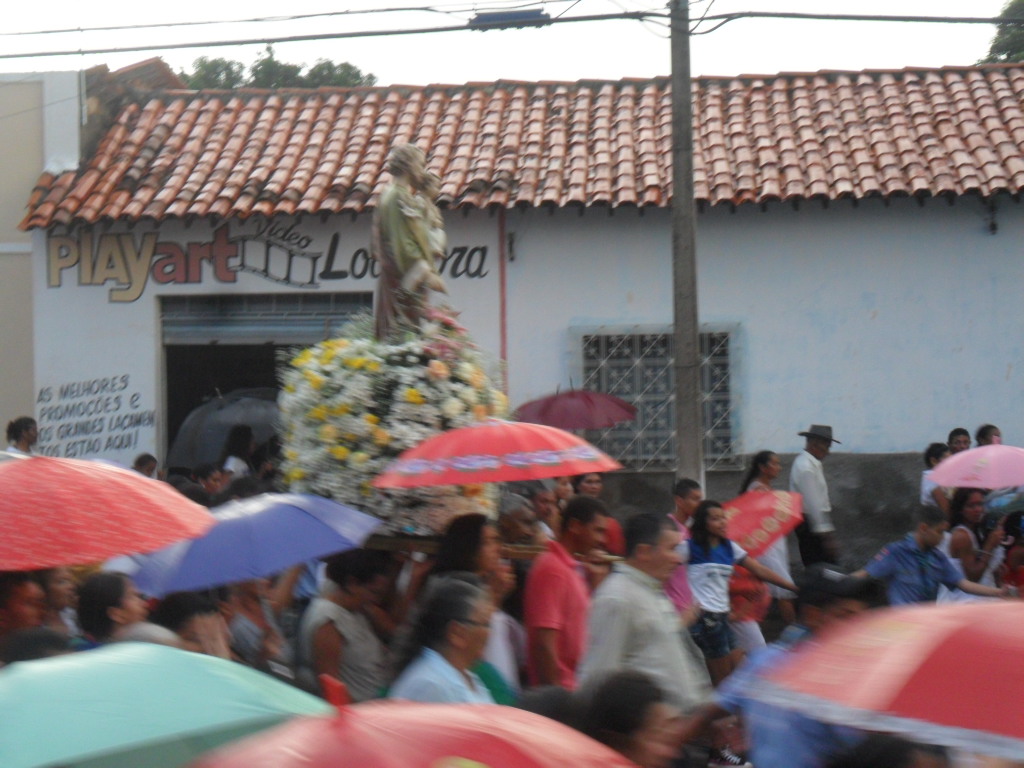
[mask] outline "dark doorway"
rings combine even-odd
[[[276,369],[277,353],[286,346],[269,344],[229,345],[214,344],[210,345],[165,345],[165,357],[167,384],[167,426],[168,450],[185,419],[191,411],[212,397],[239,389],[262,387],[277,387]]]

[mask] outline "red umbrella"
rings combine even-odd
[[[584,429],[600,429],[613,426],[619,423],[635,419],[637,410],[633,405],[619,398],[603,393],[574,389],[566,392],[560,392],[525,403],[517,409],[516,416],[519,421],[540,424],[569,430]]]
[[[168,484],[147,478],[136,472],[97,462],[43,457],[33,457],[18,461],[5,461],[0,466],[0,570],[22,570],[96,562],[121,554],[152,551],[174,542],[203,534],[215,520],[205,508],[187,499]]]
[[[1024,684],[1024,603],[993,602],[914,606],[872,611],[856,619],[838,624],[815,640],[811,640],[784,665],[768,675],[755,693],[757,698],[799,711],[819,720],[871,730],[904,734],[918,741],[1015,759],[1024,754],[1024,720],[1020,712],[1020,692]]]
[[[558,768],[635,768],[634,764],[613,750],[562,724],[520,709],[491,705],[427,704],[386,700],[341,708],[335,718],[301,718],[224,748],[194,763],[192,768]]]
[[[380,488],[407,488],[441,485],[461,485],[525,480],[606,471],[622,468],[620,464],[584,440],[562,430],[540,425],[489,419],[476,424],[441,433],[402,453],[372,484]]]
[[[728,537],[756,558],[777,540],[796,528],[802,519],[802,498],[800,494],[781,491],[750,491],[726,503],[724,509],[728,518]]]

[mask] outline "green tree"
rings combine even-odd
[[[288,63],[277,59],[272,45],[267,45],[248,69],[241,62],[219,58],[200,57],[194,61],[192,71],[179,73],[183,81],[192,89],[231,89],[245,86],[265,88],[283,88],[331,86],[344,87],[374,85],[377,79],[370,73],[364,73],[357,67],[347,62],[336,63],[326,59],[319,59],[303,73],[304,65]]]
[[[1024,60],[1024,25],[1018,24],[1000,24],[992,41],[988,55],[981,63],[990,63],[1013,62]],[[1024,19],[1024,0],[1009,0],[1000,13],[1000,18],[1009,19]]]
[[[267,45],[264,51],[258,55],[256,61],[250,66],[248,85],[261,88],[285,88],[302,87],[304,83],[301,75],[302,65],[283,62],[276,58],[272,45]]]
[[[352,86],[370,86],[376,84],[376,77],[369,73],[364,74],[359,68],[347,62],[335,63],[326,59],[318,59],[314,65],[310,67],[303,76],[304,85],[308,87],[331,86],[347,87]]]
[[[209,58],[204,56],[196,59],[193,63],[192,72],[184,72],[178,73],[189,88],[197,90],[204,89],[232,89],[240,87],[245,81],[244,65],[239,62],[220,58]]]

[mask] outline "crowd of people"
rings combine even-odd
[[[1024,578],[1020,511],[986,528],[985,489],[937,487],[928,477],[945,455],[971,446],[966,430],[952,430],[946,443],[926,448],[919,520],[906,538],[886,547],[860,570],[848,575],[838,568],[840,553],[822,464],[836,441],[829,426],[812,424],[790,472],[790,490],[803,495],[804,520],[796,531],[802,570],[794,580],[785,536],[756,559],[729,539],[725,509],[690,478],[677,480],[671,506],[618,520],[601,499],[604,481],[597,473],[506,486],[496,521],[474,513],[453,519],[431,555],[356,549],[296,566],[277,576],[154,600],[139,593],[129,576],[100,567],[0,573],[0,663],[6,664],[127,641],[157,642],[233,660],[321,694],[324,676],[341,682],[355,702],[384,697],[443,703],[492,703],[521,706],[578,728],[647,768],[700,765],[784,768],[947,765],[940,750],[828,725],[763,702],[752,695],[756,682],[822,629],[883,603],[1008,597]],[[165,478],[182,493],[209,506],[273,488],[273,466],[257,461],[251,428],[241,425],[230,431],[219,461]],[[777,453],[756,453],[737,493],[771,491],[783,468]],[[30,454],[38,431],[30,418],[8,424],[9,451]],[[768,647],[762,625],[773,604],[787,629]],[[157,459],[144,453],[133,464],[142,475],[157,476]],[[978,430],[978,441],[999,442],[999,430],[988,424]]]

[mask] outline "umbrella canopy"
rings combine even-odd
[[[0,570],[22,570],[95,562],[126,553],[151,551],[183,539],[199,535],[213,524],[214,519],[205,508],[187,499],[168,484],[147,478],[136,472],[90,461],[41,457],[32,457],[0,464]]]
[[[1005,488],[1024,485],[1024,448],[998,444],[966,450],[953,455],[941,461],[931,473],[931,480],[941,486],[950,487],[969,487],[985,489]]]
[[[332,710],[325,702],[266,675],[233,662],[153,644],[120,643],[92,651],[11,665],[0,674],[0,763],[6,768],[38,768],[45,765],[71,768],[167,768],[184,765],[202,753],[227,742],[274,725],[293,716],[323,714]]]
[[[777,540],[796,528],[802,518],[802,498],[799,494],[781,491],[750,491],[726,503],[723,508],[728,518],[728,537],[756,558]]]
[[[214,509],[215,524],[202,536],[193,540],[181,542],[137,560],[138,566],[132,575],[137,587],[145,594],[159,596],[178,591],[191,591],[270,575],[307,560],[358,547],[382,523],[379,519],[325,498],[313,495],[267,493],[231,502]]]
[[[581,438],[553,427],[493,419],[488,419],[477,424],[443,432],[402,453],[373,484],[380,488],[407,488],[438,485],[458,485],[526,480],[607,471],[621,468],[620,464]]]
[[[257,444],[266,443],[274,433],[279,414],[277,403],[277,390],[270,388],[252,388],[232,391],[226,395],[216,397],[191,411],[179,429],[167,457],[167,466],[194,468],[205,463],[213,463],[218,461],[228,433],[233,426],[243,424],[252,427]]]
[[[808,644],[768,677],[756,694],[758,698],[800,711],[816,719],[870,730],[903,734],[918,741],[1015,759],[1024,754],[1024,718],[1020,717],[1019,692],[1024,684],[1024,604],[999,601],[903,607],[877,610],[840,625]]]
[[[564,392],[559,392],[523,404],[516,410],[516,417],[519,421],[540,424],[568,430],[585,429],[603,429],[619,423],[635,419],[637,411],[633,405],[619,398],[604,393],[574,389]]]
[[[415,768],[627,768],[635,764],[601,744],[568,727],[544,717],[513,708],[485,705],[425,704],[393,701],[369,703],[342,708],[335,718],[304,718],[211,754],[197,763],[193,768]]]

